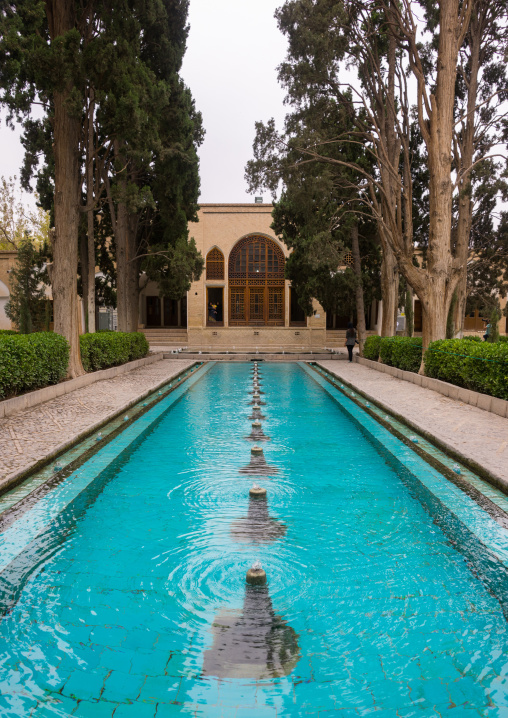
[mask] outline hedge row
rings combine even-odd
[[[61,335],[50,332],[44,332],[28,334],[19,334],[5,330],[0,335],[0,399],[58,383],[66,376],[69,358],[69,347],[67,342]],[[80,346],[83,365],[86,371],[93,371],[121,364],[146,356],[149,350],[148,342],[142,333],[101,332],[94,334],[88,334],[80,336]]]
[[[99,332],[80,335],[80,342],[81,356],[84,368],[87,372],[94,371],[121,364],[147,356],[149,349],[149,345],[143,333],[139,332],[128,333],[118,332]]]
[[[3,334],[0,339],[0,397],[3,398],[57,383],[65,377],[69,358],[69,347],[67,342],[61,335],[45,332],[22,335],[15,335]]]
[[[368,359],[376,362],[380,356],[383,363],[408,371],[418,372],[421,363],[422,349],[422,342],[421,338],[414,338],[397,336],[393,337],[380,337],[376,335],[372,335],[367,337],[364,345],[363,356]]]
[[[432,342],[425,354],[425,375],[435,378],[466,388],[503,399],[508,399],[508,343],[504,342],[491,343],[487,342],[478,343],[465,340],[454,339]]]
[[[508,400],[508,337],[502,337],[501,341],[494,343],[484,342],[479,337],[469,336],[462,339],[442,340],[431,343],[424,356],[425,368],[425,375],[486,394]],[[366,338],[363,357],[375,361],[380,357],[383,363],[408,371],[417,372],[421,364],[422,350],[422,340],[418,337],[380,337],[374,334]]]
[[[368,335],[364,343],[363,354],[364,358],[374,361],[378,361],[379,357],[379,350],[381,339],[380,335]]]

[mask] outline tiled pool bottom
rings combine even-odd
[[[306,716],[508,716],[507,646],[506,623],[499,603],[485,588],[376,445],[341,409],[326,390],[295,365],[261,365],[263,432],[272,439],[262,445],[268,462],[279,470],[268,478],[238,474],[250,459],[251,365],[216,365],[165,412],[163,403],[145,418],[146,431],[116,447],[125,449],[114,464],[105,462],[98,480],[86,483],[101,466],[101,453],[67,480],[71,497],[73,481],[82,480],[84,489],[3,576],[12,582],[27,581],[0,625],[0,716],[129,716]],[[300,658],[288,677],[260,679],[203,677],[204,656],[213,646],[213,622],[227,611],[241,613],[245,595],[245,571],[258,557],[267,571],[272,608],[296,632]],[[267,488],[269,514],[286,525],[286,534],[269,544],[235,540],[231,528],[248,513],[248,490],[253,480]],[[479,520],[465,495],[461,509]],[[23,516],[15,523],[23,530]]]

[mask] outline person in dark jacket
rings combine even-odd
[[[352,362],[353,350],[354,347],[357,342],[357,338],[356,331],[353,326],[352,322],[348,322],[348,327],[346,333],[346,339],[345,346],[347,347],[349,358],[349,362]]]

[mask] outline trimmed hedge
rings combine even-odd
[[[60,335],[48,332],[18,335],[4,334],[0,335],[0,397],[3,398],[57,383],[65,377],[69,358],[69,346],[66,340]]]
[[[81,356],[84,369],[88,372],[122,364],[146,356],[149,350],[149,345],[144,334],[140,332],[128,333],[107,331],[81,335],[80,342]]]
[[[508,343],[504,342],[491,343],[487,342],[471,342],[464,339],[454,339],[432,342],[425,354],[425,375],[476,391],[496,397],[508,400]]]
[[[364,345],[363,352],[363,357],[373,361],[377,361],[379,357],[379,350],[381,339],[380,335],[371,335],[366,338]]]
[[[383,337],[380,341],[379,353],[383,363],[403,370],[418,373],[422,359],[422,339],[419,337],[411,337],[395,336],[393,337]]]
[[[1,329],[0,332],[0,338],[1,336],[10,335],[18,335],[18,332],[15,330],[11,330]]]
[[[499,341],[502,342],[508,342],[508,335],[500,335],[499,337]]]
[[[482,342],[482,337],[481,337],[478,335],[467,335],[463,337],[463,339],[469,341]]]

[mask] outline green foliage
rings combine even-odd
[[[1,330],[0,331],[0,338],[1,336],[12,335],[18,335],[18,332],[15,330],[9,330],[3,329]]]
[[[508,335],[500,335],[499,338],[499,342],[508,342]]]
[[[409,337],[395,336],[381,338],[379,351],[381,359],[385,364],[396,367],[405,371],[418,372],[422,361],[422,339],[418,337]]]
[[[174,246],[170,244],[153,247],[151,252],[143,264],[148,279],[158,283],[160,295],[174,299],[181,299],[190,288],[191,282],[199,279],[204,267],[204,259],[197,249],[194,238],[187,242],[187,237],[181,237],[175,241]]]
[[[46,298],[44,288],[41,282],[41,272],[37,265],[41,258],[30,239],[26,237],[20,241],[16,263],[10,274],[10,297],[5,309],[7,315],[22,334],[28,334],[34,330],[39,331],[45,328],[45,312]]]
[[[65,377],[69,358],[69,346],[66,340],[58,334],[42,332],[25,335],[11,335],[4,333],[0,336],[0,396],[3,398],[57,383]]]
[[[504,399],[508,399],[508,344],[504,342],[491,343],[487,342],[474,342],[463,340],[455,339],[432,342],[425,354],[425,375],[476,391]]]
[[[467,335],[463,337],[463,340],[473,341],[477,342],[481,342],[482,340],[482,338],[480,336],[476,335]]]
[[[86,371],[95,371],[109,367],[119,365],[146,356],[149,350],[149,346],[144,334],[140,332],[127,333],[107,331],[81,335],[80,340],[81,355],[83,366]]]
[[[377,361],[379,357],[379,354],[381,338],[379,335],[371,335],[366,338],[364,345],[363,352],[363,357],[373,361]]]

